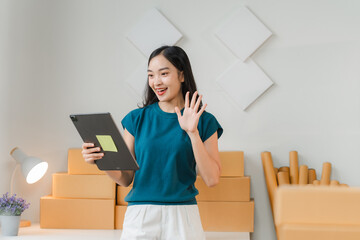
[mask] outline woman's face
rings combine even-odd
[[[181,83],[184,82],[183,74],[179,72],[177,68],[168,61],[164,56],[161,54],[151,59],[148,68],[148,80],[150,88],[154,91],[156,95],[160,102],[167,102],[176,104],[183,101],[183,98],[181,90]]]

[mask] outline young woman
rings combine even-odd
[[[202,96],[198,94],[189,59],[184,50],[176,46],[164,46],[157,49],[150,55],[148,63],[148,79],[146,95],[143,107],[134,110],[127,114],[122,121],[125,142],[140,166],[140,171],[107,171],[108,175],[119,185],[128,186],[133,182],[133,187],[125,199],[128,203],[121,239],[169,239],[198,240],[205,239],[195,197],[199,193],[194,186],[197,172],[210,188],[218,183],[221,170],[218,148],[218,139],[223,131],[221,127],[214,116],[205,111],[206,105],[202,105]],[[84,143],[82,153],[86,162],[91,163],[102,158],[104,153],[96,153],[101,150],[90,143]]]

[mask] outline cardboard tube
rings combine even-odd
[[[277,174],[279,186],[283,185],[290,184],[289,179],[289,173],[286,171],[282,171],[284,172],[278,172],[278,174]]]
[[[277,183],[277,186],[279,184],[278,177],[277,179],[278,168],[274,167],[274,171]]]
[[[273,164],[272,157],[270,152],[262,152],[261,155],[264,173],[265,178],[268,192],[270,204],[273,211],[273,202],[275,191],[277,187],[277,182],[274,170]]]
[[[330,182],[330,186],[339,186],[339,181],[335,180],[331,180]]]
[[[298,160],[298,155],[297,151],[291,151],[289,155],[290,161],[290,183],[293,184],[298,184],[299,182],[299,177]]]
[[[283,166],[279,168],[279,172],[288,171],[286,172],[290,173],[290,168],[287,166]]]
[[[279,172],[287,172],[288,174],[287,173],[288,178],[289,178],[287,182],[289,182],[290,185],[290,168],[287,166],[283,166],[279,168]]]
[[[330,184],[331,168],[331,163],[327,162],[323,163],[322,173],[320,183],[322,185],[328,185]]]
[[[312,184],[314,180],[317,180],[316,173],[315,169],[308,169],[308,183],[311,184]]]
[[[308,183],[308,166],[306,165],[302,165],[300,166],[299,175],[299,185],[307,185]]]
[[[314,180],[313,183],[313,185],[320,185],[320,181],[318,180]]]

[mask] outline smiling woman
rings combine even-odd
[[[157,49],[150,55],[148,63],[148,77],[146,95],[142,107],[134,110],[127,114],[122,121],[124,129],[124,140],[140,166],[139,171],[107,171],[108,175],[114,179],[119,185],[128,186],[133,182],[133,187],[125,199],[128,204],[123,226],[122,240],[135,239],[146,236],[146,239],[166,239],[206,239],[201,223],[195,196],[199,193],[194,184],[198,172],[208,186],[213,186],[218,183],[221,170],[218,147],[218,139],[223,131],[220,125],[212,114],[205,112],[206,105],[201,104],[202,95],[198,96],[195,82],[189,60],[184,50],[176,46],[164,46]],[[92,143],[83,143],[83,156],[88,163],[92,163],[96,160],[101,160],[103,155],[96,153],[99,149],[93,147]]]
[[[190,62],[188,57],[184,50],[179,47],[175,46],[170,47],[168,46],[164,46],[157,49],[150,55],[148,63],[148,80],[149,82],[146,88],[145,99],[143,107],[150,105],[156,102],[161,102],[156,95],[156,91],[154,91],[154,87],[152,86],[152,82],[156,76],[156,73],[153,72],[157,70],[162,76],[159,80],[166,79],[165,77],[171,74],[171,79],[177,79],[176,81],[181,83],[180,89],[177,89],[179,94],[183,94],[179,96],[183,101],[187,92],[192,96],[193,96],[197,89]],[[200,107],[202,105],[200,101]]]

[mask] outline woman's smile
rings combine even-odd
[[[155,88],[156,94],[160,96],[164,95],[167,89],[168,88]]]

